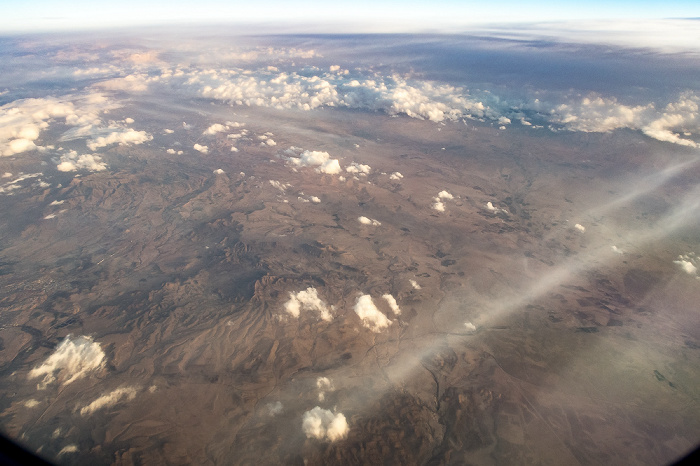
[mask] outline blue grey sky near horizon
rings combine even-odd
[[[433,2],[384,0],[372,1],[361,0],[328,2],[304,1],[284,2],[279,0],[243,1],[205,0],[199,2],[154,0],[144,1],[127,0],[118,2],[75,0],[66,2],[1,0],[0,8],[3,12],[0,19],[0,33],[85,30],[153,25],[181,25],[217,22],[280,25],[298,25],[298,29],[289,32],[303,32],[305,28],[320,32],[348,31],[367,32],[398,32],[451,31],[476,25],[512,23],[606,20],[641,20],[679,18],[700,18],[700,3],[691,0],[661,1],[604,1],[596,0],[583,3],[572,1],[523,1],[507,0],[496,3],[477,1],[438,0]]]

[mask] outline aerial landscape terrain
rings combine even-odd
[[[497,28],[457,34],[258,34],[220,26],[209,28],[132,30],[100,33],[18,34],[0,36],[0,432],[55,464],[285,464],[508,465],[668,464],[699,446],[700,433],[700,46],[625,41],[601,31]],[[700,38],[700,20],[667,20],[656,32],[687,30]]]

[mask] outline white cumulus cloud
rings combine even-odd
[[[79,128],[87,128],[83,132],[88,134],[89,130],[102,124],[101,115],[121,105],[98,93],[82,95],[67,95],[61,97],[22,99],[0,106],[0,155],[13,155],[39,148],[36,142],[41,137],[41,132],[48,128],[56,120],[61,120],[68,126]]]
[[[64,447],[58,452],[57,456],[62,456],[69,453],[75,453],[79,451],[77,446],[75,444],[71,444]]]
[[[576,229],[582,233],[584,233],[586,230],[586,228],[580,224],[576,223],[574,227]]]
[[[270,184],[270,185],[279,190],[283,193],[289,188],[291,187],[291,184],[287,183],[282,183],[276,180],[268,180]]]
[[[152,135],[144,131],[138,131],[131,129],[117,129],[109,128],[110,132],[105,136],[98,136],[87,142],[87,147],[92,150],[114,144],[125,145],[134,144],[138,145],[153,139]]]
[[[217,123],[212,125],[203,132],[204,135],[214,135],[220,132],[226,131],[230,127],[220,124]]]
[[[680,255],[677,260],[673,261],[676,264],[686,273],[690,275],[697,275],[698,269],[697,265],[700,262],[697,256],[693,253],[689,253],[684,255]]]
[[[374,304],[370,295],[363,295],[358,298],[353,310],[360,318],[365,327],[375,332],[379,332],[390,325],[392,323]]]
[[[71,340],[70,334],[61,342],[43,364],[31,370],[27,376],[31,379],[44,376],[42,380],[38,385],[37,389],[43,389],[58,378],[61,385],[66,385],[91,373],[102,368],[105,360],[105,354],[98,343],[93,341],[91,337],[81,336]]]
[[[280,401],[276,401],[274,402],[268,403],[266,407],[267,407],[268,415],[272,417],[282,413],[283,411],[283,405]]]
[[[133,387],[121,387],[105,395],[103,395],[91,402],[80,409],[80,414],[84,416],[92,414],[96,411],[111,407],[122,401],[129,401],[136,397],[138,390]]]
[[[401,314],[401,311],[399,307],[395,298],[390,294],[385,294],[381,297],[385,300],[386,300],[393,313],[397,316]]]
[[[291,147],[285,151],[286,156],[283,156],[291,166],[300,167],[315,167],[315,170],[320,173],[331,174],[337,174],[341,172],[341,168],[338,159],[330,159],[330,155],[328,152],[303,150],[295,147]]]
[[[330,307],[324,302],[320,298],[316,289],[312,287],[309,287],[305,290],[303,290],[296,293],[290,292],[290,298],[284,305],[285,311],[294,317],[299,317],[301,309],[305,310],[317,312],[322,320],[329,321],[333,318],[331,314],[332,307]]]
[[[378,221],[364,216],[360,216],[359,218],[358,216],[358,220],[361,224],[375,226],[380,226],[381,222]]]
[[[307,438],[315,438],[321,440],[337,441],[346,437],[349,430],[349,426],[345,417],[342,413],[334,413],[331,411],[317,406],[303,414],[302,429]]]
[[[34,399],[30,399],[24,402],[24,406],[28,408],[33,408],[39,405],[40,403],[40,402]]]
[[[207,154],[209,150],[208,146],[202,145],[195,143],[193,147],[194,149],[195,150],[200,152],[204,154]]]
[[[106,163],[102,162],[102,158],[95,154],[83,154],[79,155],[76,151],[70,151],[69,153],[61,156],[57,163],[57,170],[64,172],[77,171],[77,170],[100,171],[105,170],[107,167]]]
[[[318,398],[320,402],[325,401],[325,393],[329,391],[333,391],[335,389],[332,382],[329,378],[325,377],[318,377],[316,384],[319,391]]]
[[[495,214],[502,213],[506,213],[507,215],[507,211],[501,208],[494,206],[494,204],[490,201],[486,203],[486,209],[494,213]]]
[[[348,166],[346,168],[346,172],[354,174],[367,175],[371,172],[371,168],[369,165],[357,163],[358,162],[353,162]]]

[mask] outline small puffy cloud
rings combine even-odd
[[[316,196],[312,196],[308,199],[313,203],[320,203],[321,201],[321,199]]]
[[[57,164],[57,170],[63,172],[67,172],[80,170],[97,171],[105,170],[107,167],[106,163],[102,162],[102,158],[100,156],[93,154],[85,154],[79,155],[76,151],[72,151],[67,154],[61,156]]]
[[[330,159],[330,155],[328,152],[318,151],[312,151],[304,150],[302,153],[297,147],[292,147],[284,152],[288,155],[284,157],[290,165],[298,167],[316,167],[315,170],[320,173],[331,174],[337,174],[341,172],[341,168],[338,159]]]
[[[494,213],[495,214],[503,213],[507,214],[507,210],[494,206],[492,202],[490,201],[486,203],[486,209]]]
[[[435,198],[434,199],[434,203],[432,204],[432,208],[437,211],[440,212],[445,212],[446,208],[445,209],[445,204],[440,200],[441,199],[437,197]]]
[[[63,455],[71,453],[75,453],[79,451],[77,446],[73,444],[71,444],[64,447],[58,452],[57,456],[63,456]]]
[[[393,313],[397,316],[401,314],[401,311],[399,307],[395,298],[390,294],[385,294],[381,297],[386,300]]]
[[[501,117],[498,117],[497,122],[499,125],[503,125],[510,124],[511,122],[511,120],[507,117],[503,116],[499,116]]]
[[[684,272],[689,273],[687,274],[695,275],[697,272],[697,267],[689,261],[683,260],[677,260],[679,261],[674,261],[674,263],[678,264]]]
[[[87,147],[91,150],[95,150],[98,148],[107,146],[115,143],[121,145],[135,144],[138,145],[153,139],[152,135],[144,131],[138,131],[131,129],[115,129],[106,136],[100,136],[93,139],[87,143]]]
[[[207,154],[209,150],[208,146],[205,146],[195,143],[193,147],[194,149],[195,150],[200,152],[204,154]]]
[[[324,163],[319,167],[315,170],[320,173],[331,174],[331,175],[341,173],[341,168],[337,159],[331,159]]]
[[[63,204],[66,201],[64,200],[54,200],[48,205],[53,206],[55,206]]]
[[[168,128],[164,129],[164,133],[169,134],[175,133],[174,132],[174,130],[170,129],[166,129]]]
[[[329,308],[320,298],[316,289],[312,287],[310,287],[305,290],[296,293],[290,292],[290,299],[283,305],[286,312],[294,317],[299,317],[301,309],[305,310],[317,312],[322,320],[327,321],[333,320],[331,313],[332,307]]]
[[[411,279],[409,281],[413,289],[418,290],[422,289],[421,288],[421,287],[415,280]]]
[[[33,408],[39,405],[40,403],[39,401],[32,399],[30,399],[24,402],[24,406],[28,408]]]
[[[700,261],[697,256],[693,253],[688,253],[690,254],[680,255],[677,260],[673,261],[675,265],[676,264],[686,273],[690,275],[697,275],[698,269],[697,265]]]
[[[331,65],[329,68],[330,71],[333,72],[340,70],[340,66],[338,65]]]
[[[217,123],[212,125],[203,132],[204,135],[214,135],[220,132],[226,131],[230,127],[220,124]]]
[[[311,410],[304,413],[302,423],[302,429],[307,438],[315,438],[321,440],[337,441],[346,437],[349,429],[345,416],[341,413],[335,413],[317,406]]]
[[[213,171],[213,173],[218,175],[223,174],[225,174],[225,171],[222,169],[217,169]]]
[[[575,224],[574,228],[582,233],[584,233],[586,230],[586,228],[580,224],[576,223],[578,224]]]
[[[9,142],[6,147],[2,154],[7,156],[29,151],[36,149],[37,147],[32,140],[21,138],[17,138],[19,139],[14,139]]]
[[[357,163],[358,162],[353,162],[346,168],[346,172],[354,174],[364,175],[368,175],[372,169],[369,165]]]
[[[391,321],[375,306],[370,295],[363,295],[358,298],[353,310],[360,318],[365,327],[375,332],[378,332],[391,325]]]
[[[398,181],[402,179],[403,177],[403,175],[399,172],[395,172],[390,175],[390,180]]]
[[[476,330],[476,326],[472,323],[471,322],[467,322],[464,324],[466,329],[469,331],[474,331]]]
[[[445,212],[446,208],[444,201],[449,200],[455,199],[453,195],[445,190],[439,192],[437,196],[433,200],[432,208],[439,212]]]
[[[37,388],[41,390],[58,378],[61,385],[66,385],[91,373],[102,368],[105,360],[105,354],[98,343],[93,341],[91,337],[81,336],[71,340],[70,334],[61,342],[43,364],[31,370],[28,375],[30,379],[44,376]]]
[[[318,377],[316,384],[319,391],[318,398],[320,402],[325,401],[325,393],[329,391],[333,391],[335,389],[330,379],[326,377]]]
[[[616,253],[616,254],[620,254],[620,255],[624,254],[624,251],[616,246],[614,245],[612,246],[611,247],[612,251]]]
[[[89,404],[80,409],[80,414],[84,416],[92,414],[96,411],[114,406],[122,400],[129,401],[133,399],[136,395],[138,390],[133,387],[122,387],[117,389],[116,389],[109,393],[101,396]]]
[[[358,216],[358,220],[361,224],[375,226],[380,226],[381,222],[378,221],[364,216],[360,216],[359,218]]]
[[[9,172],[5,172],[2,176],[2,178],[9,178],[13,177],[13,174]]]
[[[280,401],[276,401],[274,402],[269,403],[266,405],[267,411],[269,416],[273,417],[283,412],[283,405]]]
[[[282,183],[276,180],[269,180],[270,185],[279,190],[283,193],[290,187],[291,187],[291,184],[287,183]]]
[[[233,145],[230,149],[231,152],[237,152],[240,150],[236,147],[233,147]]]

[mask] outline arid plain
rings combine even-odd
[[[106,145],[91,167],[106,163],[106,169],[63,171],[61,163],[86,168],[69,150],[81,151],[85,141],[66,137],[70,125],[54,122],[41,137],[58,140],[67,156],[41,175],[51,183],[16,182],[1,201],[0,428],[50,460],[71,464],[664,464],[695,447],[700,437],[700,328],[697,323],[700,283],[694,270],[700,237],[695,192],[700,170],[696,148],[656,140],[635,131],[576,132],[474,119],[436,121],[361,109],[320,108],[313,111],[231,105],[199,96],[172,103],[153,93],[134,97],[108,112],[110,120],[134,123],[153,138],[140,144]],[[46,155],[38,150],[27,155],[0,158],[0,172],[33,174]]]

